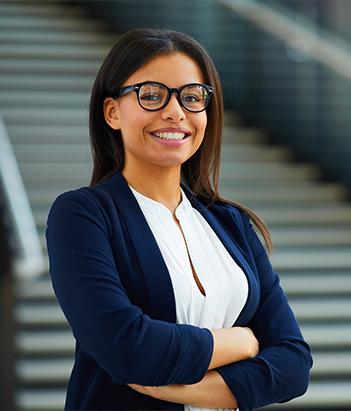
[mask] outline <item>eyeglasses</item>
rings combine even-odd
[[[209,85],[197,83],[192,83],[184,85],[178,88],[170,88],[164,84],[159,82],[146,81],[144,82],[133,85],[122,87],[112,96],[113,98],[120,97],[134,91],[136,92],[139,105],[144,109],[150,111],[155,111],[164,108],[168,103],[171,97],[172,93],[176,93],[179,104],[188,111],[197,113],[205,110],[209,103],[211,98],[214,93],[213,88]]]

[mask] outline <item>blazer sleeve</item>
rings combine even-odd
[[[85,353],[92,357],[110,376],[113,381],[118,384],[134,383],[151,386],[174,384],[192,384],[200,381],[206,373],[212,356],[213,346],[213,337],[210,330],[186,324],[177,324],[153,319],[144,313],[140,307],[132,304],[122,283],[116,266],[108,231],[109,218],[96,196],[81,189],[64,192],[55,199],[48,214],[46,236],[51,278],[55,294],[76,339]]]
[[[252,410],[260,407],[279,402],[285,402],[302,395],[306,392],[309,382],[309,371],[312,365],[312,359],[309,346],[304,340],[294,315],[288,303],[287,298],[280,285],[277,273],[273,270],[266,252],[260,240],[254,230],[248,216],[242,213],[246,237],[256,265],[261,291],[258,309],[248,325],[253,331],[260,344],[260,353],[254,358],[226,365],[216,369],[224,379],[238,401],[240,411]]]

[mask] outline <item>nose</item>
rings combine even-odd
[[[171,121],[177,122],[186,118],[185,113],[178,100],[177,97],[176,93],[172,93],[172,94],[168,103],[164,108],[162,111],[161,117],[166,120],[173,120]]]

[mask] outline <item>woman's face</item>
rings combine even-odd
[[[104,103],[105,119],[112,128],[121,130],[125,154],[125,165],[129,170],[140,171],[156,167],[164,167],[180,169],[181,164],[190,158],[199,148],[203,140],[207,122],[206,111],[195,113],[188,112],[180,106],[175,93],[171,97],[166,107],[157,111],[148,111],[139,106],[136,93],[134,91],[115,100],[107,98]],[[175,54],[156,57],[131,75],[122,86],[131,85],[145,81],[155,81],[163,83],[169,87],[176,88],[189,83],[205,83],[204,77],[198,65],[189,57],[181,52]],[[182,140],[180,145],[166,145],[163,139],[155,137],[161,133],[189,133],[190,135]]]

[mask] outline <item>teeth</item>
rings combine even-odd
[[[153,135],[159,138],[171,140],[180,140],[184,138],[185,137],[185,133],[181,133],[163,132],[154,132]]]

